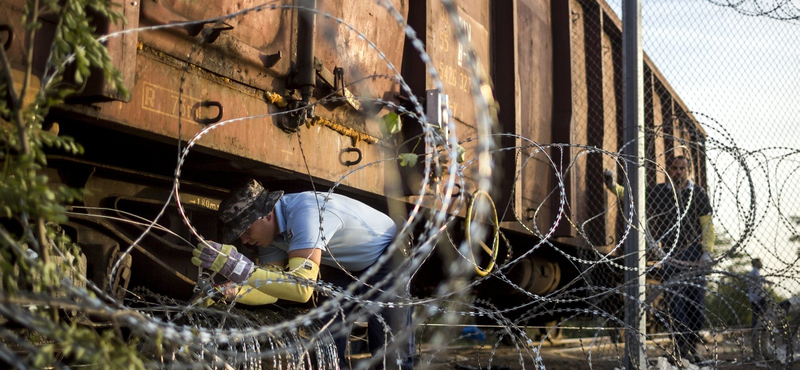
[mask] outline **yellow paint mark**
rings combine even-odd
[[[191,120],[192,108],[202,100],[192,97],[186,94],[180,95],[178,91],[170,90],[148,82],[144,82],[144,93],[142,99],[142,109],[173,118],[178,118],[179,114],[184,118]]]
[[[151,87],[146,85],[145,83],[144,89],[144,93],[142,106],[145,107],[155,107],[154,98],[155,100],[155,90]]]

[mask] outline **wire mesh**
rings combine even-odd
[[[793,325],[778,304],[796,294],[796,280],[788,277],[796,267],[797,251],[792,240],[797,226],[789,216],[798,213],[790,200],[793,146],[787,136],[797,108],[785,100],[792,78],[777,77],[793,63],[787,48],[796,32],[796,6],[791,2],[652,1],[642,3],[642,41],[644,52],[644,129],[639,139],[646,143],[643,159],[646,176],[646,216],[640,219],[647,241],[648,277],[648,310],[649,330],[673,334],[673,346],[663,349],[688,357],[702,357],[709,366],[736,353],[747,361],[792,359]],[[588,65],[572,65],[588,89],[579,101],[586,102],[578,118],[587,137],[611,152],[621,153],[626,144],[610,127],[621,124],[619,97],[621,92],[615,71],[621,68],[622,47],[620,35],[608,31],[608,24],[620,24],[622,1],[609,1],[607,7],[590,2],[572,2],[574,16],[584,21],[579,27],[603,41],[589,43],[587,34],[573,33],[573,56]],[[598,225],[594,229],[606,231],[610,240],[619,240],[620,207],[610,204],[619,200],[613,190],[591,199],[597,210],[586,218],[607,213],[608,226]],[[635,170],[617,157],[609,157],[586,169],[594,172],[594,184],[600,181],[600,171],[610,169],[614,181],[625,187],[625,172]],[[712,215],[716,248],[703,248],[703,215]],[[679,186],[684,165],[694,186]],[[581,43],[603,46],[595,51]],[[764,267],[754,268],[756,258],[760,258]],[[703,250],[711,252],[706,261],[702,258]],[[589,58],[589,53],[600,54],[602,58]]]
[[[628,174],[637,169],[623,151],[632,144],[623,138],[623,95],[621,1],[558,0],[540,15],[520,0],[511,14],[518,21],[552,17],[550,27],[565,27],[567,36],[550,53],[566,53],[570,63],[552,66],[548,77],[538,77],[552,94],[552,111],[569,104],[568,115],[533,113],[505,133],[503,100],[498,113],[486,67],[491,65],[492,79],[501,80],[496,60],[480,60],[499,24],[485,21],[485,35],[473,27],[476,16],[461,2],[412,2],[422,13],[434,8],[450,28],[424,39],[390,3],[381,2],[372,10],[386,12],[400,23],[414,58],[425,71],[423,80],[441,93],[466,96],[475,108],[474,117],[443,101],[441,126],[435,129],[411,87],[364,27],[315,9],[318,18],[362,41],[362,54],[384,64],[386,74],[364,76],[345,86],[361,95],[327,95],[309,106],[231,119],[203,127],[184,143],[179,137],[180,156],[162,209],[150,219],[116,210],[72,208],[71,221],[108,218],[136,229],[120,238],[127,244],[113,249],[106,284],[116,281],[132,267],[128,254],[167,228],[161,224],[185,222],[184,235],[160,235],[178,250],[191,250],[190,238],[205,239],[182,203],[181,173],[187,157],[204,138],[217,134],[224,126],[306,112],[315,107],[356,100],[389,109],[418,130],[417,152],[390,155],[341,171],[323,193],[320,215],[329,196],[370,168],[418,157],[422,159],[400,233],[414,235],[417,244],[402,269],[368,288],[327,284],[324,276],[311,287],[333,298],[316,307],[247,309],[222,303],[207,308],[142,288],[108,293],[84,274],[85,263],[66,263],[57,294],[31,288],[37,277],[18,285],[9,282],[10,266],[3,278],[0,360],[16,368],[84,366],[70,351],[115,351],[78,344],[59,345],[60,331],[72,324],[114,338],[112,345],[133,350],[134,365],[146,368],[208,368],[335,369],[340,365],[332,338],[365,319],[357,316],[388,308],[412,307],[419,340],[416,366],[434,368],[451,346],[480,340],[487,357],[448,362],[491,367],[498,362],[517,368],[559,366],[559,359],[545,350],[577,331],[582,361],[594,368],[621,368],[625,344],[624,296],[624,243],[634,228],[645,235],[646,299],[637,303],[647,318],[647,360],[659,369],[696,365],[714,368],[792,367],[797,359],[799,322],[797,226],[800,222],[793,124],[800,115],[795,70],[798,9],[793,1],[652,0],[642,4],[644,117],[639,139],[644,141],[645,215],[624,212],[625,194],[631,191]],[[218,22],[240,22],[259,12],[297,11],[297,3],[270,3],[197,21],[140,28],[142,32]],[[40,257],[22,244],[5,240],[3,262],[35,265]],[[409,96],[402,102],[378,99],[369,92],[379,83],[389,83]],[[430,50],[458,44],[458,76]],[[180,67],[186,75],[202,57],[208,30],[195,43]],[[427,287],[424,295],[375,298],[377,290],[406,292],[413,280]],[[515,162],[499,182],[491,177],[499,157]],[[516,58],[518,76],[537,77],[525,58]],[[502,203],[485,202],[493,185],[506,192]],[[296,147],[303,157],[312,147],[301,128]],[[347,311],[345,327],[331,327],[328,317]],[[66,311],[67,321],[48,322],[53,306]],[[520,92],[525,115],[541,107]],[[504,4],[480,3],[481,14],[502,11]],[[378,352],[371,365],[386,364],[391,347]],[[80,260],[80,254],[67,251],[58,257],[67,261]],[[421,268],[433,260],[440,262],[435,272]],[[179,102],[188,83],[181,76]],[[534,54],[534,45],[518,45],[520,49]],[[463,217],[474,222],[453,228]],[[467,147],[464,161],[457,149]],[[502,49],[491,49],[499,61]],[[569,82],[555,80],[556,71]],[[500,357],[505,347],[513,356]],[[369,361],[353,365],[367,369]]]

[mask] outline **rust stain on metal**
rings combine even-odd
[[[222,32],[215,42],[208,44],[199,44],[197,39],[189,35],[187,27],[176,27],[139,34],[140,40],[146,45],[169,54],[177,58],[185,59],[189,55],[192,62],[214,73],[251,86],[263,89],[271,89],[276,88],[275,82],[281,82],[288,73],[290,65],[289,58],[284,58],[266,69],[262,59],[266,55],[274,54],[281,51],[288,52],[287,47],[290,43],[291,11],[287,9],[263,9],[225,20],[233,28]],[[140,23],[144,26],[167,25],[175,23],[194,21],[201,22],[206,19],[217,17],[221,14],[228,14],[224,10],[250,8],[240,0],[216,0],[204,2],[202,6],[179,0],[163,0],[156,2],[146,1],[142,3]]]
[[[346,26],[338,23],[329,17],[318,17],[316,54],[326,69],[332,71],[337,67],[343,68],[346,85],[370,76],[395,75],[388,66],[387,61],[396,67],[398,72],[401,68],[404,38],[397,35],[403,35],[403,27],[377,3],[366,1],[319,1],[318,5],[320,11],[342,20],[347,24],[357,25],[357,29],[381,51],[387,60],[382,59],[377,51],[372,49],[361,37]],[[356,96],[377,97],[385,97],[386,92],[399,91],[399,86],[391,79],[379,78],[377,79],[365,79],[360,83],[345,86]],[[408,13],[408,1],[391,0],[393,7],[405,18]]]
[[[307,128],[301,132],[303,149],[294,137],[282,131],[274,121],[280,117],[278,108],[268,102],[264,91],[223,79],[199,68],[191,69],[191,73],[185,73],[178,61],[169,61],[169,57],[157,58],[144,50],[137,62],[137,82],[132,91],[134,99],[131,103],[97,103],[98,110],[86,110],[81,112],[137,129],[159,140],[181,137],[187,139],[194,137],[204,126],[191,120],[192,108],[196,102],[217,101],[224,109],[225,119],[230,122],[210,132],[199,141],[197,149],[217,151],[268,164],[279,170],[306,173],[309,169],[316,177],[337,181],[348,175],[343,184],[377,194],[383,193],[383,177],[384,166],[379,164],[353,174],[338,161],[338,154],[344,140],[350,141],[357,137],[365,161],[373,161],[393,157],[393,152],[379,145],[369,145],[364,143],[376,139],[359,131],[346,131],[347,127],[341,125],[339,133],[327,128],[319,130]],[[338,127],[332,121],[325,118],[318,121],[318,127]],[[302,148],[305,162],[297,159]],[[318,114],[331,114],[324,109],[318,109]],[[179,126],[177,118],[179,114],[183,116]],[[180,91],[182,104],[177,104]],[[326,126],[324,120],[331,121]],[[352,135],[343,137],[342,133]]]

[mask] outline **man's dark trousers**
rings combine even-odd
[[[378,314],[384,320],[383,324],[377,315],[367,313],[369,351],[374,355],[382,350],[387,339],[392,340],[392,335],[402,335],[399,339],[403,344],[388,344],[389,352],[385,354],[386,368],[391,369],[413,370],[414,339],[412,327],[411,307],[405,306],[401,308],[381,308]],[[381,291],[396,283],[400,273],[399,269],[405,257],[402,250],[398,248],[391,257],[367,282],[371,286],[383,281]],[[344,357],[351,327],[346,328],[341,336],[336,334],[344,323],[340,312],[334,316],[334,323],[331,328],[337,348],[341,369],[347,369],[351,368]],[[342,288],[345,288],[355,280],[340,269],[328,266],[321,266],[320,270],[321,280]],[[396,293],[394,298],[381,297],[381,292],[373,292],[365,297],[370,288],[360,283],[359,288],[354,292],[360,298],[383,303],[397,303],[402,301],[397,295],[407,295],[408,292]],[[365,309],[364,302],[342,302],[345,307],[345,316],[349,323],[353,315],[357,315]],[[362,276],[369,268],[362,271],[350,272],[354,277]],[[383,360],[372,368],[376,370],[383,370]],[[389,325],[390,333],[384,333],[384,325]],[[401,366],[397,367],[396,363],[398,356],[401,360]]]
[[[675,344],[683,357],[696,352],[695,345],[701,341],[699,333],[705,322],[705,311],[706,278],[702,266],[690,266],[667,262],[665,269],[665,297],[668,303],[669,312],[672,325],[671,330],[674,336]],[[673,260],[688,262],[695,265],[699,262],[703,252],[701,243],[695,243],[685,250],[676,252]]]

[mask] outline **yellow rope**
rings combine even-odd
[[[343,135],[352,138],[354,147],[359,141],[364,141],[365,143],[372,144],[377,143],[379,139],[368,134],[362,133],[329,120],[319,117],[315,117],[307,122],[307,127],[310,127],[314,125],[321,124]]]
[[[280,95],[276,93],[267,91],[266,93],[265,91],[265,98],[271,103],[281,108],[285,108],[287,105],[287,103],[284,98]]]
[[[370,144],[378,143],[379,139],[370,135],[363,133],[357,131],[326,119],[319,117],[315,117],[305,123],[309,128],[314,125],[321,124],[343,135],[352,138],[354,146],[360,141]],[[287,103],[283,96],[276,93],[267,91],[265,94],[265,98],[271,103],[281,108],[286,108]]]

